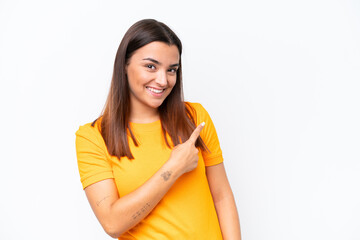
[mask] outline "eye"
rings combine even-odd
[[[149,69],[154,70],[155,68],[156,67],[152,64],[148,64],[145,66]]]
[[[175,68],[171,68],[167,71],[171,73],[176,73],[177,71],[177,69]]]

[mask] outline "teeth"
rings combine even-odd
[[[164,89],[160,90],[155,89],[148,87],[146,88],[155,93],[160,93],[164,91]]]

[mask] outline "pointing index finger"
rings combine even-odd
[[[201,122],[203,123],[199,124],[193,132],[188,140],[189,141],[190,141],[195,144],[196,141],[199,136],[201,131],[203,128],[205,124],[205,122]]]

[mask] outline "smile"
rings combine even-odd
[[[158,93],[157,94],[161,93],[166,89],[157,89],[149,87],[146,87],[147,89],[154,93]]]

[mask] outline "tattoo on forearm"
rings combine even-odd
[[[107,196],[102,199],[96,202],[97,206],[98,206],[106,199],[110,197],[111,196]]]
[[[131,217],[133,217],[133,221],[134,220],[138,217],[143,213],[150,207],[150,204],[148,203],[147,202],[145,206],[144,206]]]
[[[170,177],[172,173],[172,171],[167,171],[161,174],[161,175],[166,182]]]

